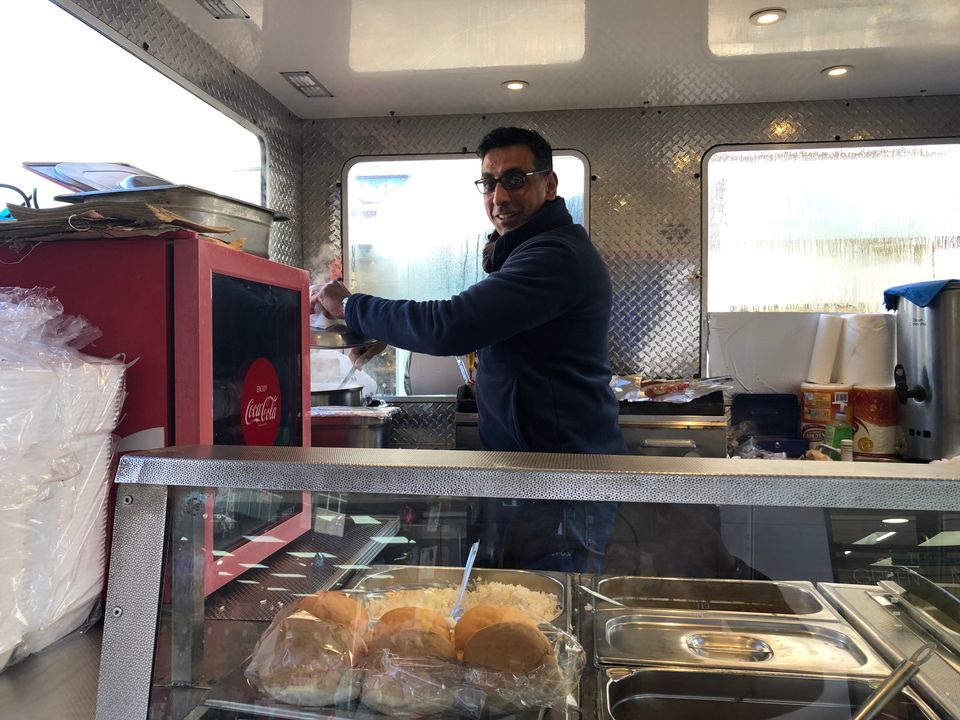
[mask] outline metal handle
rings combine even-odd
[[[913,388],[909,388],[906,381],[906,374],[902,364],[897,364],[894,369],[895,391],[900,404],[906,404],[908,398],[912,398],[920,402],[926,401],[927,393],[923,386],[918,385]]]
[[[935,654],[936,646],[932,643],[927,643],[922,646],[909,657],[896,666],[889,676],[881,683],[867,699],[851,720],[870,720],[878,715],[888,703],[892,699],[901,691],[918,672],[922,664]]]
[[[682,448],[695,449],[697,446],[696,442],[690,439],[641,439],[637,446],[645,448]]]

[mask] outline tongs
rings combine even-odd
[[[890,674],[874,691],[861,706],[851,720],[870,720],[878,715],[885,707],[909,682],[920,670],[920,666],[936,653],[936,645],[932,643],[926,643],[919,648],[908,658],[899,663]]]

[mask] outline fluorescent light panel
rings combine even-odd
[[[585,0],[392,0],[351,0],[349,63],[352,71],[364,73],[500,67],[551,66],[577,62],[585,56]]]

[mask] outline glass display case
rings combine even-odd
[[[370,720],[380,717],[553,718],[853,718],[894,666],[927,644],[933,651],[914,679],[881,710],[884,718],[959,718],[960,712],[960,475],[952,466],[585,456],[467,452],[193,446],[125,456],[121,465],[98,697],[98,717],[205,718],[331,718]],[[230,542],[220,542],[209,568],[204,523],[211,497],[258,498],[259,504],[218,502],[212,506],[236,535],[267,506],[288,513],[307,508],[310,521],[298,537],[258,562],[230,562]],[[465,565],[474,562],[461,602],[457,597]],[[223,582],[205,596],[204,579],[214,572]],[[270,532],[260,530],[256,542],[270,543]]]

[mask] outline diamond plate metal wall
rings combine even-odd
[[[661,376],[689,375],[699,370],[700,285],[696,277],[701,261],[701,156],[714,145],[730,144],[960,136],[960,96],[895,99],[568,111],[516,114],[373,118],[304,121],[303,235],[305,268],[320,275],[330,259],[340,256],[340,175],[345,161],[360,155],[470,152],[485,132],[499,125],[518,124],[539,130],[556,148],[575,148],[587,155],[594,178],[591,189],[591,236],[609,266],[616,299],[611,330],[611,357],[616,372],[638,371]]]
[[[389,446],[394,448],[455,449],[455,403],[451,401],[442,402],[406,401],[400,399],[389,402],[400,408],[400,412],[395,414],[392,418]]]
[[[109,35],[122,45],[164,72],[178,75],[212,100],[255,126],[263,134],[267,173],[266,202],[269,207],[290,217],[289,221],[274,225],[270,245],[270,257],[276,261],[302,267],[302,249],[300,217],[301,187],[301,125],[299,120],[259,85],[230,63],[156,0],[55,0],[58,5]]]

